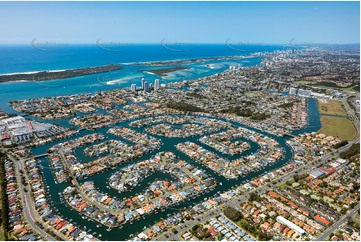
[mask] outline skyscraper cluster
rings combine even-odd
[[[141,90],[143,90],[143,92],[149,92],[152,88],[155,92],[156,91],[160,89],[160,80],[155,78],[154,85],[148,82],[147,83],[143,77],[141,80]],[[135,92],[137,91],[137,87],[136,84],[131,84],[131,88],[130,86],[131,91]]]

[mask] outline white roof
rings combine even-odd
[[[304,230],[292,222],[281,216],[278,216],[276,219],[278,222],[283,224],[287,226],[293,230],[297,233],[301,235],[305,233],[305,230]]]

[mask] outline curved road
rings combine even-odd
[[[15,170],[18,186],[19,191],[20,193],[22,206],[23,208],[23,213],[24,217],[29,225],[33,231],[37,233],[44,239],[52,241],[56,241],[57,239],[51,236],[44,231],[44,229],[40,228],[36,223],[38,220],[36,216],[36,211],[35,213],[34,208],[32,205],[32,201],[30,196],[30,192],[25,192],[24,189],[25,188],[21,182],[20,171],[24,169],[23,168],[20,161],[16,160],[16,159],[9,155],[8,154],[9,159],[13,161],[15,165]]]
[[[220,214],[225,206],[230,206],[237,207],[242,202],[246,201],[248,198],[247,194],[245,194],[237,197],[213,209],[211,209],[203,214],[196,216],[194,220],[188,221],[187,224],[180,224],[173,227],[179,232],[177,234],[173,234],[171,230],[165,232],[154,238],[154,240],[160,241],[175,240],[180,240],[180,236],[185,232],[190,229],[195,225],[206,221],[218,214]],[[340,148],[333,154],[328,154],[322,157],[315,161],[317,163],[312,162],[305,166],[300,167],[288,173],[277,179],[277,183],[271,186],[276,186],[290,179],[299,172],[305,172],[313,169],[318,165],[322,164],[326,162],[330,159],[338,156],[342,152],[350,148],[352,144],[359,142],[359,138]],[[270,189],[267,185],[263,185],[251,191],[254,192],[263,193]],[[322,238],[327,237],[328,231],[327,229],[323,235],[315,240],[322,240]],[[341,223],[337,222],[333,225],[335,229],[339,227],[340,224],[342,224],[342,219],[340,219]],[[350,211],[349,213],[344,216],[348,217],[350,215]]]
[[[15,165],[15,171],[18,183],[19,188],[18,188],[21,196],[21,200],[22,204],[24,217],[34,232],[36,232],[45,239],[52,241],[57,241],[58,239],[52,236],[45,232],[45,227],[49,229],[58,236],[65,241],[69,240],[65,236],[58,231],[51,227],[47,225],[43,224],[44,228],[41,228],[35,223],[38,222],[42,223],[40,218],[39,218],[33,202],[32,198],[30,194],[30,189],[25,187],[21,182],[20,170],[25,170],[24,164],[25,160],[18,160],[9,155],[8,154],[9,159],[13,161]],[[25,193],[24,188],[28,189]]]
[[[24,160],[18,160],[9,155],[8,158],[14,162],[15,166],[16,177],[17,177],[23,210],[24,217],[33,231],[37,233],[45,239],[48,240],[56,241],[57,239],[47,233],[35,223],[39,221],[29,190],[25,193],[24,189],[25,187],[21,184],[20,170],[24,170]],[[204,214],[197,216],[197,220],[189,221],[186,226],[184,223],[174,227],[179,231],[178,236],[184,231],[188,230],[193,226],[214,216],[215,213],[220,213],[225,205],[231,205],[235,206],[248,197],[242,195],[236,199],[234,199],[225,204],[219,206],[215,209],[210,210]],[[348,148],[353,144],[359,142],[359,118],[349,106],[345,98],[342,101],[346,110],[356,127],[358,138],[347,145],[338,149],[334,156],[329,154],[321,158],[316,162],[319,164],[325,162],[332,157],[337,156]],[[346,221],[351,216],[355,215],[360,207],[359,203],[353,210],[342,217],[331,227],[328,229],[319,237],[315,240],[327,240],[330,234]],[[309,169],[313,169],[314,164],[309,164],[291,172],[278,179],[278,183],[291,178],[296,172],[301,171],[303,172]],[[177,239],[177,236],[172,234],[167,238],[166,235],[167,233],[169,236],[170,230],[157,237],[156,240],[164,240]],[[253,191],[264,192],[269,188],[266,186],[261,186]],[[60,237],[65,240],[67,240],[64,235],[48,227]]]

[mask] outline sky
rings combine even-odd
[[[307,43],[360,43],[360,2],[0,2],[0,44],[27,44],[34,40],[52,43],[69,44],[93,43],[99,40],[110,43],[159,43],[163,41],[170,43],[223,43],[227,41],[231,43],[258,43],[281,44],[293,42],[298,44]]]

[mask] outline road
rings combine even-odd
[[[114,215],[118,215],[124,212],[126,210],[124,209],[113,209],[100,203],[100,202],[95,201],[85,193],[81,186],[78,182],[77,178],[74,175],[71,169],[71,165],[69,164],[68,163],[62,150],[61,151],[60,149],[59,154],[61,158],[61,161],[68,174],[70,175],[72,183],[80,194],[83,199],[89,204],[103,211],[105,211],[109,213]],[[118,226],[115,223],[114,227]],[[113,227],[109,225],[105,225],[111,227]]]
[[[91,197],[86,194],[79,183],[78,183],[77,179],[72,172],[68,163],[62,150],[61,151],[60,149],[59,154],[61,158],[61,161],[67,172],[70,176],[72,180],[73,185],[74,185],[79,193],[80,193],[81,197],[87,201],[87,203],[92,205],[103,211],[105,211],[116,216],[125,212],[130,209],[123,208],[115,209],[114,209],[102,204],[98,201],[94,200],[95,199]],[[199,177],[194,177],[194,175],[186,169],[181,169],[183,168],[179,167],[183,172],[192,177],[193,177],[200,183],[201,181]],[[137,205],[142,206],[149,203],[149,200],[144,200]],[[165,192],[163,195],[165,196],[170,195],[173,193],[171,192]],[[164,164],[162,165],[167,165],[167,162],[162,162],[158,165]],[[115,228],[118,225],[114,225]]]
[[[185,232],[191,229],[194,225],[205,222],[216,215],[221,214],[225,206],[238,207],[240,203],[245,202],[248,197],[247,195],[241,195],[224,204],[220,205],[216,208],[210,210],[203,214],[196,216],[194,220],[186,222],[188,224],[180,224],[172,227],[178,231],[178,234],[173,234],[171,230],[166,231],[154,239],[155,240],[159,241],[176,240],[180,240],[180,236]],[[271,185],[274,187],[281,184],[290,179],[299,172],[305,172],[313,169],[318,165],[326,163],[330,159],[338,156],[342,152],[350,148],[352,144],[359,142],[359,137],[357,139],[351,142],[347,145],[339,148],[334,154],[328,154],[320,158],[314,162],[308,164],[292,171],[292,172],[286,174],[277,179],[277,183],[275,185]],[[253,190],[252,192],[263,193],[270,189],[267,185],[263,185]],[[336,223],[335,226],[337,228]]]
[[[343,216],[335,223],[329,228],[319,237],[314,240],[318,241],[322,241],[329,240],[329,236],[336,230],[351,217],[355,216],[357,214],[360,207],[360,202],[358,205],[347,214],[346,214]]]
[[[359,137],[359,132],[360,122],[359,117],[356,113],[354,109],[350,107],[347,101],[347,99],[351,96],[345,96],[341,101],[343,105],[344,108],[348,114],[348,115],[353,123],[356,129],[357,133],[357,137]]]
[[[45,239],[52,241],[56,241],[57,239],[45,232],[45,228],[43,229],[39,227],[36,223],[37,221],[44,224],[43,225],[55,234],[60,238],[66,241],[69,239],[50,226],[45,224],[42,221],[42,220],[38,215],[35,209],[34,201],[32,199],[30,192],[30,188],[23,185],[21,181],[20,170],[26,171],[24,166],[25,160],[22,159],[20,160],[14,158],[10,155],[8,155],[9,159],[13,161],[15,165],[15,171],[18,183],[19,188],[18,188],[21,196],[21,200],[22,204],[24,217],[27,221],[31,228]],[[24,188],[27,188],[25,193]],[[25,177],[27,181],[27,177],[25,176]]]
[[[24,160],[18,160],[9,155],[8,157],[15,163],[15,171],[18,182],[20,195],[21,195],[21,201],[23,208],[24,217],[33,231],[37,233],[45,239],[54,241],[58,240],[47,233],[35,223],[42,221],[38,216],[32,199],[30,193],[30,189],[27,188],[27,192],[23,191],[25,187],[21,184],[20,170],[24,170]],[[169,240],[174,239],[178,240],[180,235],[195,225],[208,220],[218,214],[220,214],[225,206],[232,206],[237,207],[241,202],[246,201],[247,197],[246,195],[241,195],[218,207],[200,215],[196,216],[194,220],[187,223],[174,226],[174,228],[178,230],[178,234],[174,235],[170,230],[157,237],[155,240]],[[321,164],[333,157],[348,149],[353,144],[359,142],[359,124],[360,126],[359,118],[347,102],[347,97],[341,100],[347,112],[354,124],[357,131],[358,136],[356,140],[352,141],[346,146],[339,148],[335,155],[328,154],[316,161],[317,164]],[[315,240],[327,240],[330,234],[336,230],[341,225],[351,216],[355,215],[360,207],[359,203],[353,210],[339,219],[333,226],[328,229],[319,237]],[[292,178],[298,171],[304,172],[313,168],[317,165],[312,163],[291,172],[281,177],[274,186]],[[268,190],[270,187],[263,185],[253,191],[262,193]],[[50,229],[58,236],[63,239],[67,240],[64,235],[55,230],[51,227],[47,227]],[[77,183],[76,179],[73,180]],[[168,235],[168,238],[165,236]]]
[[[25,188],[21,182],[20,171],[20,170],[24,170],[23,167],[23,162],[21,162],[13,158],[12,156],[8,155],[9,159],[13,161],[15,165],[15,170],[16,176],[18,183],[18,188],[20,193],[21,201],[23,209],[23,213],[24,217],[29,225],[33,231],[37,233],[43,238],[52,241],[56,241],[57,239],[51,236],[44,231],[44,229],[42,229],[35,223],[40,220],[37,217],[35,209],[34,211],[34,206],[32,205],[32,201],[30,196],[30,192],[25,192],[24,189]]]

